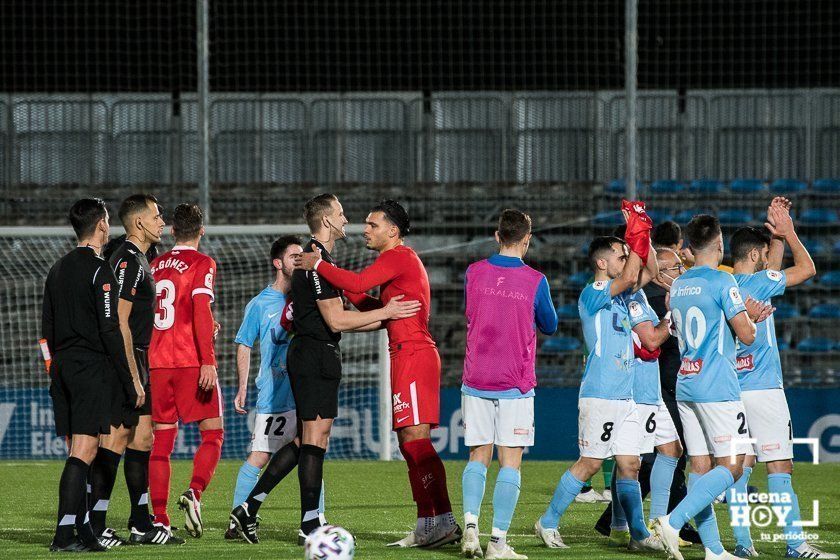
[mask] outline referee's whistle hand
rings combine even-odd
[[[207,391],[211,391],[217,383],[217,370],[215,365],[202,365],[200,368],[200,372],[198,384],[200,389]]]

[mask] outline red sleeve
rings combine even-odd
[[[193,279],[193,284],[191,292],[191,297],[195,298],[196,295],[201,294],[209,296],[211,302],[215,301],[214,289],[216,270],[216,263],[209,257],[198,263]]]
[[[206,293],[200,293],[193,296],[193,327],[199,361],[201,365],[216,365],[213,336],[214,330],[214,321],[210,305],[212,300]]]
[[[392,251],[387,251],[378,257],[375,262],[360,273],[356,273],[339,268],[322,260],[317,267],[317,273],[336,288],[355,293],[361,294],[390,280],[397,276],[399,272],[399,259],[388,254]]]
[[[383,304],[381,300],[363,293],[362,294],[344,291],[344,295],[358,310],[364,312],[379,309],[383,307]]]

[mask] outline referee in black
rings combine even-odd
[[[97,452],[99,436],[110,432],[112,384],[118,383],[129,401],[140,407],[146,398],[142,388],[136,389],[131,376],[117,314],[117,283],[108,263],[99,256],[109,237],[108,212],[102,199],[81,199],[70,208],[69,219],[78,240],[78,246],[53,265],[46,279],[42,311],[42,337],[46,339],[52,358],[50,370],[50,388],[57,436],[69,436],[69,454],[59,484],[59,499],[56,531],[50,549],[54,551],[82,551],[105,550],[96,539],[87,520],[86,487],[89,467]]]

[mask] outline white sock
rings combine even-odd
[[[415,532],[416,534],[421,535],[430,533],[434,529],[436,518],[434,517],[418,517],[417,520]]]
[[[504,545],[506,542],[506,537],[507,531],[504,531],[493,526],[491,534],[491,542],[498,545]]]
[[[478,516],[469,512],[465,512],[464,517],[465,524],[465,528],[473,527],[473,528],[477,529],[478,520]]]

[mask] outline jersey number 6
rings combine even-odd
[[[159,330],[167,330],[173,326],[175,319],[175,309],[173,304],[176,296],[174,283],[168,279],[162,279],[156,283],[157,308],[155,314],[155,328]]]

